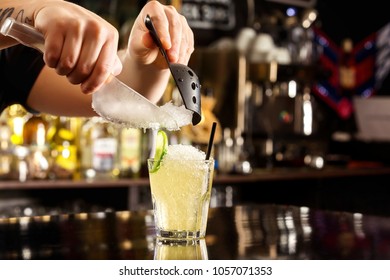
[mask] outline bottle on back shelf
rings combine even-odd
[[[51,177],[58,179],[72,179],[76,173],[78,166],[78,154],[76,142],[76,136],[71,127],[71,118],[62,116],[54,118],[54,125],[49,129],[48,138],[50,144],[51,156],[53,161],[51,169]]]
[[[50,149],[49,144],[47,141],[47,134],[49,126],[49,122],[41,115],[32,115],[25,123],[23,129],[23,146],[27,147],[30,151],[29,156],[29,162],[30,174],[31,178],[36,179],[47,179],[49,174],[50,166]]]
[[[83,177],[88,179],[97,178],[115,178],[119,176],[118,148],[119,148],[118,138],[120,129],[117,125],[108,122],[99,117],[93,117],[85,122],[82,126],[80,139],[81,161],[81,172]]]
[[[5,179],[9,178],[11,170],[12,156],[13,150],[12,152],[13,146],[11,140],[12,131],[8,124],[4,114],[3,113],[0,117],[0,179]]]
[[[354,95],[356,83],[356,68],[355,61],[353,55],[353,41],[347,37],[342,43],[342,53],[339,71],[339,75],[340,87],[343,95],[347,97],[351,97]]]
[[[23,130],[25,122],[28,120],[31,115],[31,114],[26,111],[22,106],[18,104],[14,104],[6,108],[4,112],[3,113],[7,121],[8,125],[11,129],[11,141],[13,145],[22,145],[23,143]]]
[[[120,177],[125,178],[135,178],[140,176],[141,160],[141,141],[142,133],[140,129],[123,127],[120,131],[119,138],[119,159]]]

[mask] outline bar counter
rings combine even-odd
[[[37,259],[94,260],[103,259],[118,260],[189,259],[231,260],[240,259],[381,259],[390,259],[390,218],[349,212],[312,209],[307,207],[302,207],[277,204],[245,204],[232,207],[218,207],[210,208],[206,238],[197,242],[188,241],[175,244],[168,244],[155,238],[153,215],[152,210],[128,211],[110,211],[70,213],[66,214],[54,213],[49,215],[37,216],[5,217],[0,219],[0,259]]]

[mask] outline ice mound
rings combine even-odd
[[[113,78],[110,82],[105,84],[96,92],[92,96],[92,108],[103,118],[111,122],[119,124],[129,128],[154,129],[164,128],[171,131],[181,129],[179,128],[191,123],[193,112],[186,109],[184,105],[178,107],[169,102],[160,107],[153,104],[150,101],[115,78]]]
[[[189,145],[181,144],[172,144],[167,147],[168,148],[167,152],[164,157],[164,160],[203,160],[207,157],[206,156],[205,152],[202,151],[193,146]]]
[[[167,103],[159,107],[159,108],[166,113],[161,115],[161,122],[160,122],[163,126],[168,128],[168,125],[164,125],[170,123],[170,119],[163,119],[163,116],[168,115],[175,120],[178,127],[181,127],[190,124],[192,121],[193,112],[189,110],[186,109],[184,105],[178,106],[173,105],[172,102],[167,102]]]

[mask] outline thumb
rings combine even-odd
[[[115,59],[114,65],[113,66],[112,73],[115,77],[116,76],[122,71],[123,66],[121,61],[118,56],[118,54]]]

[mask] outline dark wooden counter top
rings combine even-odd
[[[212,259],[216,260],[255,259],[366,259],[390,259],[390,218],[336,211],[326,211],[297,206],[266,204],[251,204],[232,207],[210,208],[204,251],[207,253],[200,256],[198,245],[191,243],[165,247],[166,251],[158,255],[167,259]],[[156,242],[154,234],[154,224],[152,211],[148,211],[84,212],[38,216],[29,216],[0,218],[0,259],[65,259],[82,260],[109,259],[113,260],[128,259],[156,259]]]

